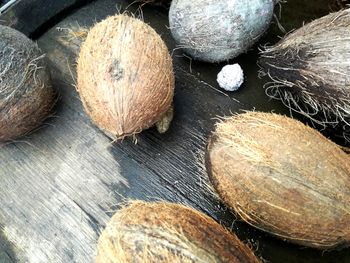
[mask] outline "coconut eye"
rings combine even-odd
[[[175,84],[172,61],[167,48],[160,36],[149,26],[140,20],[124,15],[117,15],[108,18],[94,26],[90,31],[86,40],[82,45],[79,57],[77,70],[78,76],[78,90],[86,112],[99,128],[114,139],[136,134],[159,122],[163,123],[159,131],[164,132],[169,127],[172,115],[172,104]],[[164,121],[165,116],[168,121]]]
[[[56,98],[55,93],[52,87],[49,73],[46,67],[45,56],[34,42],[18,31],[6,26],[0,26],[0,141],[9,141],[26,134],[38,127],[49,114],[54,104]]]

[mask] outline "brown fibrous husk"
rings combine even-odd
[[[208,173],[213,184],[219,195],[229,207],[237,213],[242,219],[255,227],[296,244],[324,249],[336,247],[348,246],[350,239],[350,166],[349,157],[335,144],[326,138],[317,131],[291,118],[271,113],[249,112],[225,119],[216,125],[216,129],[210,140],[206,157]]]
[[[142,21],[126,15],[115,15],[104,20],[96,25],[90,30],[86,39],[82,45],[78,61],[77,72],[77,88],[86,111],[99,128],[113,138],[121,138],[138,133],[158,122],[171,106],[174,92],[174,75],[171,57],[165,44],[156,31]]]
[[[169,262],[173,263],[206,262],[229,262],[236,263],[252,262],[256,263],[260,261],[254,256],[253,252],[234,235],[230,233],[212,219],[205,215],[195,210],[181,205],[161,202],[151,203],[136,201],[116,213],[112,218],[101,235],[98,242],[97,263],[114,262],[122,263],[127,262]]]
[[[262,75],[267,75],[272,81],[265,85],[267,95],[274,98],[280,99],[292,111],[297,112],[307,117],[316,124],[320,124],[324,127],[334,127],[340,125],[346,127],[350,127],[350,80],[349,76],[350,68],[350,10],[346,9],[341,11],[327,15],[310,23],[291,33],[274,46],[266,47],[261,53],[259,63]]]
[[[50,75],[46,66],[45,56],[35,43],[20,32],[9,27],[0,25],[0,142],[11,141],[28,133],[39,126],[49,114],[54,105],[56,98],[55,93],[51,85]]]

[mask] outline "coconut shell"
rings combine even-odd
[[[149,128],[162,118],[171,106],[174,92],[174,77],[172,61],[167,48],[160,36],[149,26],[140,20],[124,15],[117,15],[108,18],[97,24],[91,29],[85,41],[82,45],[78,61],[77,72],[77,88],[86,111],[96,125],[108,135],[114,138],[120,138],[140,132],[144,129]]]
[[[55,102],[55,93],[52,87],[49,73],[46,66],[45,56],[35,43],[20,32],[9,27],[0,25],[0,142],[10,141],[27,133],[38,127],[49,114]]]
[[[282,40],[274,46],[268,47],[262,51],[259,63],[261,67],[261,73],[268,76],[272,81],[266,84],[266,93],[270,96],[282,100],[283,103],[294,111],[298,112],[309,118],[315,123],[330,127],[339,124],[350,126],[350,82],[349,78],[350,66],[350,10],[348,9],[327,15],[308,24],[288,35]]]
[[[230,233],[212,219],[207,216],[192,209],[177,204],[163,203],[149,203],[138,201],[117,212],[112,218],[101,235],[98,242],[98,248],[97,263],[118,262],[169,262],[173,263],[188,262],[226,262],[237,263],[252,262],[256,263],[260,261],[254,256],[253,252],[234,235]]]
[[[210,140],[206,157],[208,171],[213,185],[224,202],[244,220],[255,227],[296,244],[325,249],[340,246],[348,246],[350,239],[350,163],[349,157],[335,144],[323,136],[317,131],[293,119],[283,116],[269,113],[249,112],[228,118],[217,124],[216,129]]]
[[[169,21],[171,32],[178,45],[187,53],[195,59],[208,62],[221,62],[234,58],[248,50],[262,35],[268,27],[273,16],[275,0],[250,0],[249,2],[238,0],[203,0],[199,1],[181,0],[172,0],[169,12]]]

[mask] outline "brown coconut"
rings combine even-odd
[[[78,61],[77,71],[78,75],[77,88],[86,111],[98,127],[113,138],[120,138],[138,133],[160,121],[171,107],[174,91],[174,75],[171,57],[165,44],[155,30],[140,20],[126,15],[117,15],[108,18],[97,24],[91,29],[85,41],[82,45]]]
[[[234,235],[230,233],[212,219],[207,216],[192,209],[178,204],[162,203],[149,203],[138,201],[117,212],[112,218],[101,235],[98,242],[98,248],[97,263],[109,263],[116,262],[120,263],[129,262],[167,262],[171,263],[202,262],[227,262],[236,263],[252,262],[256,263],[260,261],[254,256],[253,252]]]
[[[260,229],[296,244],[325,249],[340,246],[348,246],[350,239],[350,161],[348,156],[335,144],[324,137],[317,131],[293,119],[280,115],[268,113],[250,112],[226,119],[218,124],[209,142],[207,156],[207,167],[212,183],[220,196],[228,206],[236,212],[243,220]]]
[[[10,141],[29,132],[38,127],[49,114],[55,102],[55,93],[51,85],[50,76],[46,66],[45,57],[42,52],[34,42],[18,31],[8,27],[0,25],[0,142]]]
[[[327,15],[304,26],[288,35],[274,46],[268,47],[261,52],[259,64],[262,68],[262,74],[268,76],[272,81],[266,85],[266,93],[270,96],[279,99],[293,111],[300,113],[310,119],[315,123],[320,124],[326,127],[332,127],[339,124],[345,127],[350,127],[350,81],[349,77],[350,67],[350,9],[346,9],[338,12]]]

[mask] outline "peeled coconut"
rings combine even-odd
[[[48,115],[53,107],[55,100],[55,93],[52,87],[49,73],[46,66],[45,56],[34,42],[18,31],[9,27],[0,25],[0,142],[9,141],[28,133],[39,126]]]
[[[267,75],[272,81],[266,84],[266,92],[269,96],[279,99],[289,108],[310,118],[314,122],[326,126],[334,126],[340,123],[350,126],[350,80],[349,76],[350,70],[350,10],[348,9],[327,15],[308,24],[288,35],[282,40],[274,46],[267,48],[261,52],[261,56],[259,62],[263,75]]]
[[[86,111],[98,127],[113,138],[121,138],[138,133],[160,121],[166,124],[170,124],[172,105],[174,90],[174,77],[172,60],[165,44],[156,31],[142,21],[126,15],[117,15],[108,18],[97,24],[89,31],[86,41],[82,44],[77,67],[77,88]],[[161,132],[167,131],[168,126],[161,125]],[[163,115],[167,120],[162,120]]]
[[[323,136],[317,131],[296,120],[283,116],[271,113],[249,112],[228,118],[217,124],[216,129],[209,142],[206,159],[211,181],[220,196],[228,206],[241,216],[243,220],[260,229],[296,244],[325,249],[340,246],[348,246],[350,239],[350,161],[348,156],[335,144]]]
[[[258,263],[259,261],[254,255],[252,251],[234,235],[230,233],[212,219],[207,216],[192,209],[177,204],[163,203],[149,203],[138,201],[117,212],[108,223],[105,229],[102,233],[98,241],[97,254],[97,263],[117,262],[170,262],[174,263],[215,262],[247,263],[250,262]]]
[[[219,62],[228,60],[234,58],[248,50],[260,37],[267,29],[273,16],[275,1],[271,0],[200,0],[173,0],[170,7],[169,16],[170,29],[173,36],[178,45],[187,53],[195,59],[208,62]]]

